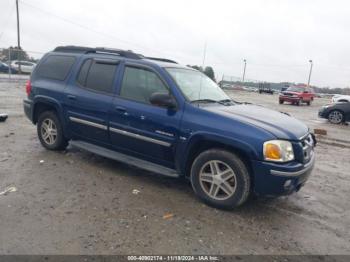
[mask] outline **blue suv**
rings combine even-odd
[[[207,204],[220,208],[230,209],[243,204],[251,194],[270,196],[284,195],[297,191],[304,185],[312,170],[315,157],[314,153],[315,139],[305,124],[285,114],[259,106],[233,101],[210,79],[200,72],[167,59],[148,57],[129,51],[114,49],[64,46],[46,54],[39,62],[26,86],[28,98],[24,100],[24,110],[27,116],[37,127],[38,136],[42,145],[49,150],[64,150],[69,143],[73,146],[153,172],[173,177],[185,177],[189,179],[197,196]]]

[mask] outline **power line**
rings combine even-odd
[[[131,45],[141,47],[139,48],[151,50],[157,53],[160,53],[168,55],[175,55],[171,53],[158,50],[142,45],[116,37],[113,35],[95,30],[91,28],[64,17],[60,16],[36,6],[28,3],[26,1],[20,0],[23,5],[50,16],[81,28],[88,31],[101,35],[110,39],[117,40],[124,43]],[[307,65],[297,64],[294,65],[290,64],[267,64],[251,63],[250,61],[250,67],[275,67],[284,68],[281,70],[288,70],[288,68],[299,67],[304,67]],[[209,62],[208,60],[207,64],[228,66],[232,66],[234,64],[242,64],[239,62],[234,62],[234,61],[226,63],[227,62]],[[329,65],[321,64],[317,67],[323,66],[332,67],[337,67],[345,70],[349,70],[349,67],[344,67],[336,65]],[[9,14],[9,18],[12,16],[15,6],[14,4],[11,11]],[[33,51],[27,51],[33,53],[42,54],[45,52]],[[5,28],[0,35],[0,40],[3,35],[5,30]],[[278,70],[276,69],[268,69],[271,70]],[[7,23],[10,21],[7,19]]]
[[[27,3],[22,0],[21,1],[21,3],[31,8],[50,16],[63,21],[70,24],[74,25],[83,29],[103,36],[111,39],[121,41],[119,42],[124,42],[125,44],[137,46],[141,48],[146,49],[153,51],[157,53],[161,53],[166,54],[166,53],[161,51],[150,48],[142,45],[125,40],[103,32],[98,31],[84,25],[77,23],[76,22],[71,20],[47,11],[43,9],[33,5]]]

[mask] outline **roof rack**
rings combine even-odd
[[[85,54],[92,53],[99,53],[116,55],[128,58],[135,59],[140,59],[144,57],[140,55],[133,52],[129,50],[125,50],[115,49],[100,47],[94,48],[78,46],[59,46],[54,49],[54,52],[58,52],[81,53]]]
[[[173,60],[162,58],[150,57],[146,57],[140,54],[135,53],[130,50],[124,50],[108,48],[100,47],[93,48],[80,46],[75,46],[71,45],[69,46],[59,46],[54,49],[54,52],[58,52],[77,53],[81,53],[85,54],[92,53],[109,54],[121,56],[126,58],[135,59],[146,59],[164,62],[173,63],[177,64],[177,62]]]
[[[149,57],[143,57],[150,60],[160,61],[163,62],[173,63],[177,64],[177,63],[176,61],[164,58]]]

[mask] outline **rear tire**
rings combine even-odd
[[[241,205],[246,201],[249,195],[251,185],[249,172],[242,160],[236,155],[227,151],[219,149],[211,149],[201,153],[193,162],[191,170],[191,183],[194,191],[199,198],[208,205],[218,208],[225,209],[232,209]]]
[[[279,104],[283,104],[284,102],[284,100],[279,100]]]
[[[301,104],[300,100],[299,100],[294,103],[298,106],[300,106],[300,102]]]
[[[306,102],[307,105],[310,106],[311,105],[311,101]]]
[[[44,147],[49,150],[55,150],[53,151],[63,150],[68,146],[68,140],[64,137],[61,123],[57,116],[55,112],[51,111],[45,111],[39,115],[37,126],[37,133],[40,141],[43,146]]]

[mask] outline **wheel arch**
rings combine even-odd
[[[343,115],[343,121],[342,121],[343,123],[346,119],[346,114],[343,110],[338,108],[336,108],[329,110],[329,112],[327,114],[327,118],[329,121],[329,116],[332,112],[337,111],[341,112]]]
[[[200,153],[213,148],[218,149],[226,150],[235,154],[243,161],[247,168],[251,177],[251,181],[253,181],[253,174],[252,170],[251,159],[256,159],[258,154],[252,146],[243,142],[234,140],[229,140],[223,137],[203,135],[197,135],[190,140],[185,153],[184,161],[185,163],[182,168],[183,170],[183,174],[187,177],[189,176],[192,164],[195,159]]]
[[[33,123],[35,124],[37,123],[39,116],[42,112],[49,111],[55,111],[56,113],[58,118],[60,119],[61,123],[63,123],[62,115],[61,113],[63,112],[60,105],[59,104],[56,100],[49,97],[39,96],[41,97],[36,97],[33,108],[33,117],[32,115]]]

